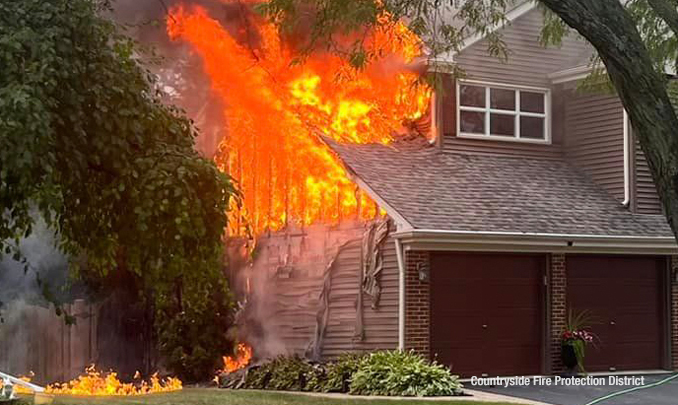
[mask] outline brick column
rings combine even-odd
[[[671,366],[673,370],[678,370],[678,283],[675,279],[674,274],[678,269],[678,256],[671,256],[671,269],[670,282],[671,284],[670,293],[671,326],[670,324],[671,332]]]
[[[564,371],[560,355],[561,350],[560,345],[560,335],[566,324],[567,315],[566,310],[566,296],[567,288],[566,265],[566,258],[564,254],[559,253],[550,255],[550,267],[551,272],[550,283],[551,306],[550,310],[550,322],[551,336],[550,349],[551,373],[558,373]]]
[[[418,267],[419,262],[425,265],[430,269],[430,258],[428,252],[413,251],[406,251],[405,256],[405,265],[406,269],[405,280],[405,350],[411,350],[428,358],[430,355],[430,285],[428,281],[424,282],[419,280]]]

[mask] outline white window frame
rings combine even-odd
[[[456,132],[458,137],[465,138],[528,143],[547,144],[551,144],[551,90],[547,88],[532,87],[482,81],[468,80],[457,80],[456,87]],[[544,118],[544,139],[520,138],[520,116]],[[494,135],[490,133],[490,114],[495,114],[510,115],[516,117],[515,122],[514,135],[510,136]],[[461,85],[468,85],[481,87],[485,87],[485,107],[478,107],[462,106],[460,99],[460,89]],[[461,123],[460,119],[461,111],[479,112],[484,114],[485,123],[484,121],[485,133],[483,134],[461,132]],[[515,110],[506,110],[490,108],[490,88],[511,90],[515,91]],[[541,93],[544,94],[544,113],[536,113],[520,111],[520,91]]]

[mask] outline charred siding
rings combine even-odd
[[[512,22],[510,26],[503,29],[504,40],[509,50],[508,62],[504,62],[488,54],[486,40],[480,41],[461,52],[455,60],[467,74],[467,79],[474,80],[543,88],[550,88],[551,84],[548,75],[557,71],[587,63],[592,52],[590,47],[583,41],[571,36],[564,38],[562,46],[545,48],[538,43],[543,21],[540,10],[534,10]],[[445,151],[467,153],[497,155],[507,155],[542,158],[560,158],[562,154],[562,111],[561,100],[557,92],[553,91],[551,99],[552,106],[551,127],[552,144],[548,145],[505,141],[491,141],[460,138],[456,136],[456,86],[452,78],[445,81],[441,105],[442,121],[442,146]]]
[[[570,94],[565,103],[566,155],[576,166],[580,168],[605,190],[620,201],[624,200],[624,183],[623,108],[618,97],[611,95],[589,94]]]
[[[634,163],[635,167],[634,174],[634,186],[635,202],[634,206],[636,211],[641,214],[662,214],[661,204],[646,160],[644,154],[637,141],[633,143],[635,146]]]
[[[371,309],[371,299],[367,295],[363,295],[363,312],[364,340],[360,341],[355,336],[357,316],[356,307],[360,285],[359,275],[360,269],[361,241],[356,241],[348,245],[339,255],[337,263],[331,275],[331,283],[329,319],[322,347],[322,357],[328,359],[335,358],[344,353],[351,352],[368,351],[378,349],[395,349],[398,345],[398,269],[393,239],[389,238],[385,241],[384,258],[384,266],[381,277],[381,297],[379,306],[375,309]]]

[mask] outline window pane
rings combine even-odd
[[[478,112],[460,111],[460,128],[461,132],[477,134],[485,134],[484,124],[485,118],[485,113]]]
[[[501,114],[490,114],[490,132],[492,135],[507,136],[514,136],[515,132],[515,116],[511,115]]]
[[[520,119],[520,137],[528,139],[545,139],[544,126],[544,118],[536,117],[530,117],[522,116]]]
[[[491,108],[495,109],[510,110],[515,111],[515,90],[499,89],[491,88],[490,100]]]
[[[460,105],[465,106],[478,107],[485,108],[485,88],[477,86],[461,85],[460,88]]]
[[[520,110],[524,112],[544,113],[544,94],[540,93],[521,91],[520,94],[520,98],[521,102],[520,106]]]

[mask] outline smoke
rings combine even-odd
[[[45,224],[43,220],[36,220],[32,235],[19,241],[18,249],[22,257],[26,259],[28,266],[27,270],[23,263],[14,259],[11,255],[4,255],[0,261],[0,301],[3,305],[0,326],[0,369],[17,374],[25,374],[34,369],[38,371],[36,359],[45,357],[46,353],[39,351],[40,348],[56,345],[53,325],[63,324],[63,319],[56,316],[43,295],[43,288],[48,286],[56,299],[60,301],[68,299],[72,292],[68,280],[68,258],[55,247],[57,237]],[[36,280],[39,273],[42,285]]]
[[[29,268],[25,269],[23,263],[14,259],[11,255],[4,255],[0,261],[0,302],[7,303],[18,299],[45,304],[42,289],[36,278],[38,273],[44,285],[49,285],[53,293],[60,297],[67,293],[68,267],[68,258],[55,247],[56,237],[53,231],[49,230],[43,220],[38,220],[30,236],[21,240],[19,244],[19,252],[27,261]]]
[[[325,281],[325,270],[334,259],[345,242],[361,238],[365,228],[363,223],[346,221],[337,226],[318,224],[302,228],[293,228],[260,237],[251,262],[246,259],[245,240],[234,240],[229,247],[229,261],[233,274],[231,278],[236,294],[247,299],[237,318],[237,337],[253,347],[255,357],[260,360],[286,354],[308,355],[315,337],[318,313],[321,308],[320,297]]]
[[[200,130],[196,143],[196,149],[206,157],[211,158],[217,153],[219,144],[226,134],[227,126],[224,117],[225,104],[213,89],[209,77],[204,73],[202,60],[192,52],[189,46],[179,41],[171,41],[166,32],[165,23],[171,9],[176,6],[201,6],[227,30],[240,43],[253,49],[259,49],[260,41],[255,22],[258,18],[252,10],[252,2],[213,0],[118,0],[113,3],[113,19],[127,27],[127,34],[146,47],[152,47],[162,58],[161,63],[150,67],[157,74],[162,89],[167,96],[167,101],[184,109]]]

